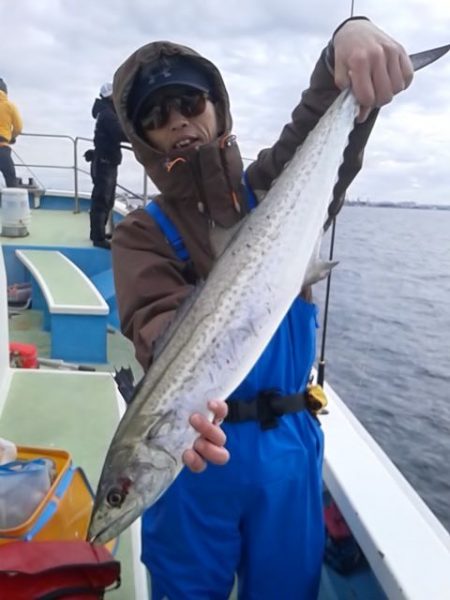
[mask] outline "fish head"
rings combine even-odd
[[[95,499],[88,532],[88,538],[91,542],[103,544],[116,537],[129,526],[150,506],[155,503],[169,486],[181,468],[171,455],[161,448],[150,445],[144,448],[140,447],[136,453],[136,447],[125,447],[119,451],[115,449],[109,451],[103,469]]]

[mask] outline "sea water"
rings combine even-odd
[[[332,274],[331,295],[326,342],[326,378],[416,490],[443,524],[450,532],[450,210],[411,209],[345,206],[337,220],[334,259],[341,261]],[[323,318],[325,284],[315,286],[314,293]],[[329,234],[324,243],[323,254],[328,255]]]

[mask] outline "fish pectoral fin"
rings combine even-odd
[[[331,271],[340,261],[328,261],[318,260],[308,267],[303,286],[309,286],[328,277]]]
[[[307,267],[302,287],[310,286],[326,278],[334,267],[338,264],[339,261],[335,261],[323,260],[320,255],[320,251],[323,237],[323,231],[321,231],[315,245]]]

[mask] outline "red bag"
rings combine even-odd
[[[104,546],[92,545],[85,541],[19,541],[0,546],[0,600],[85,600],[102,599],[106,590],[120,587],[120,565]]]

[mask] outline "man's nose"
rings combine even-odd
[[[177,129],[185,126],[189,124],[188,118],[183,115],[177,107],[171,106],[169,112],[168,121],[169,127],[173,129]]]

